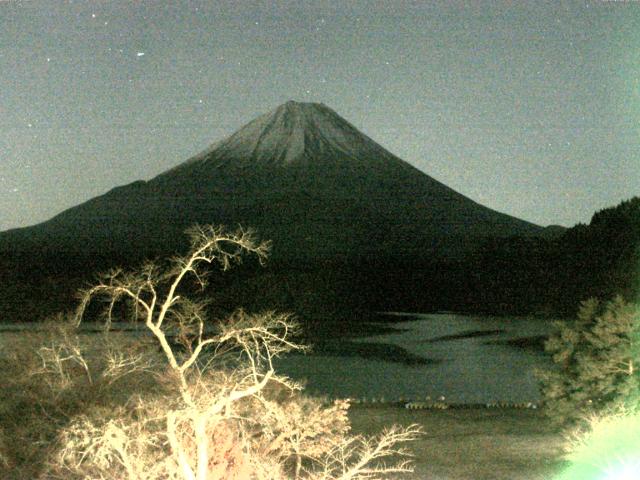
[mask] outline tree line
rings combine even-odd
[[[593,216],[589,224],[578,224],[559,235],[551,238],[538,237],[497,239],[490,239],[470,257],[473,275],[472,289],[475,293],[471,303],[478,308],[497,312],[540,313],[574,315],[580,302],[592,298],[608,300],[619,294],[628,301],[636,301],[640,291],[640,197],[634,197],[615,206],[598,211]]]
[[[596,212],[589,224],[580,224],[552,235],[532,237],[488,238],[464,258],[445,260],[416,255],[410,258],[386,258],[373,256],[334,258],[293,262],[274,260],[264,268],[258,268],[250,262],[241,266],[216,287],[215,294],[219,308],[230,310],[241,300],[244,305],[255,310],[270,308],[296,312],[301,318],[349,315],[353,312],[395,310],[425,312],[443,310],[474,313],[503,314],[540,314],[552,316],[573,316],[581,302],[592,297],[607,300],[618,294],[630,301],[638,298],[640,284],[640,197],[635,197],[616,206]],[[99,255],[86,259],[72,252],[24,252],[0,258],[0,279],[5,293],[0,301],[0,309],[7,321],[37,319],[67,308],[73,302],[75,290],[96,278],[94,273],[119,265],[134,267],[143,260],[140,253],[120,252],[119,257]]]

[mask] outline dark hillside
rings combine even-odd
[[[591,297],[607,300],[619,294],[629,301],[637,301],[640,297],[640,198],[635,197],[614,207],[604,209],[594,214],[589,225],[579,224],[554,237],[517,237],[489,240],[471,256],[470,263],[475,263],[473,287],[475,307],[491,311],[519,311],[525,313],[555,313],[573,315],[580,302]]]

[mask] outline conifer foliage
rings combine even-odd
[[[541,387],[541,391],[547,414],[555,423],[562,425],[576,424],[592,415],[602,413],[608,409],[637,403],[639,390],[638,365],[640,358],[640,309],[636,305],[626,302],[619,296],[608,303],[592,299],[582,302],[577,319],[571,322],[556,322],[557,330],[546,343],[545,348],[552,355],[556,369],[537,372]]]

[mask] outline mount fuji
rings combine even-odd
[[[119,187],[64,212],[41,224],[0,233],[0,252],[32,251],[77,257],[127,258],[131,254],[147,255],[163,253],[180,247],[184,229],[195,223],[238,225],[257,229],[261,237],[274,241],[273,257],[302,260],[329,258],[384,258],[391,257],[456,258],[486,238],[542,234],[542,227],[484,207],[432,178],[386,150],[324,104],[289,101],[270,112],[258,117],[227,138],[216,143],[198,155],[148,181],[138,181]]]
[[[211,292],[217,304],[229,309],[240,304],[253,309],[273,308],[312,316],[341,315],[346,311],[424,311],[473,307],[480,292],[475,284],[476,253],[491,238],[546,236],[547,229],[482,206],[431,177],[386,150],[323,104],[289,102],[259,117],[201,153],[150,180],[122,185],[35,226],[0,232],[0,278],[4,291],[0,309],[7,318],[31,321],[70,307],[75,291],[91,280],[93,273],[118,266],[133,267],[145,258],[166,257],[187,248],[184,230],[195,223],[255,228],[260,238],[272,240],[273,247],[266,270],[249,265],[219,280]]]

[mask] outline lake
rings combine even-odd
[[[307,390],[332,397],[371,398],[393,401],[401,399],[424,400],[428,395],[433,401],[444,395],[446,403],[537,402],[540,398],[533,372],[535,367],[548,367],[553,364],[540,348],[521,346],[528,343],[522,339],[537,338],[537,343],[553,329],[551,322],[537,319],[470,316],[454,314],[395,314],[398,321],[383,324],[389,333],[359,336],[355,338],[328,340],[310,355],[292,355],[278,360],[276,370],[293,378],[307,380]]]
[[[278,359],[275,363],[277,372],[307,382],[307,391],[328,396],[395,401],[402,399],[420,401],[429,396],[433,401],[444,395],[446,403],[538,402],[539,394],[533,372],[534,367],[549,367],[552,363],[540,348],[516,345],[525,339],[538,338],[547,335],[553,328],[549,320],[460,315],[456,314],[393,314],[392,321],[370,323],[370,329],[358,325],[358,334],[327,335],[326,330],[322,337],[327,338],[316,346],[314,352],[306,355],[297,354]],[[38,327],[32,324],[2,325],[0,331],[11,332]],[[119,325],[119,329],[132,329],[131,334],[140,334],[146,331],[142,325]],[[99,325],[83,324],[82,329],[88,333],[99,330]],[[0,343],[7,338],[0,334]]]

